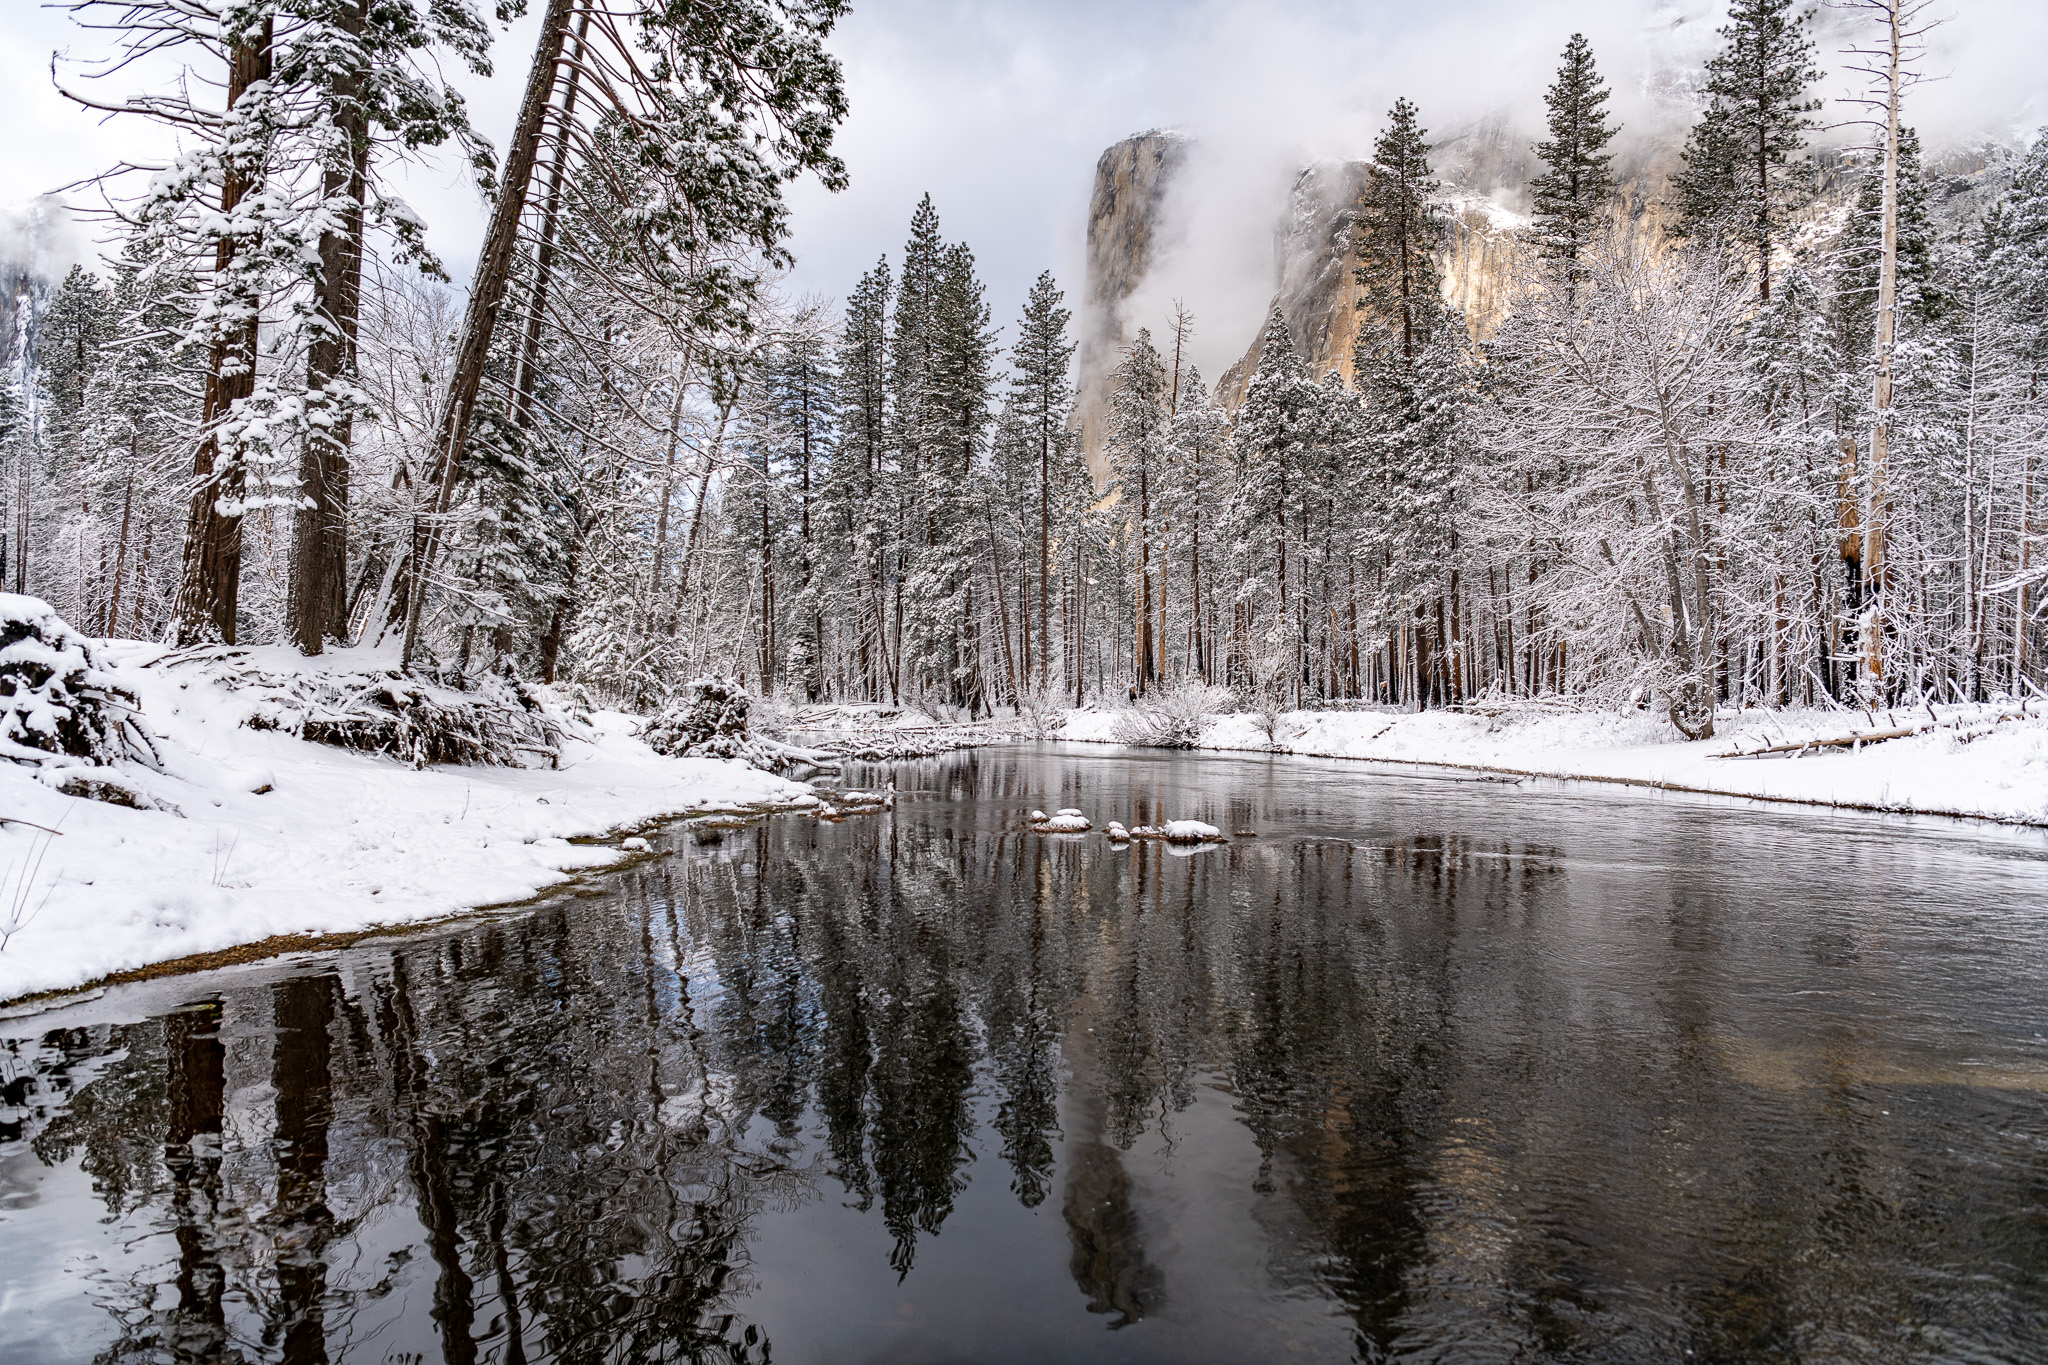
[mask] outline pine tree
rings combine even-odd
[[[903,471],[912,505],[908,510],[914,523],[920,517],[926,443],[935,420],[932,410],[934,320],[944,246],[935,209],[927,192],[914,212],[898,285],[894,328],[889,342],[891,442]],[[932,528],[913,526],[912,532],[929,544]]]
[[[969,499],[972,479],[987,437],[995,346],[987,306],[971,252],[962,244],[942,245],[936,216],[927,195],[914,217],[891,344],[892,411],[897,457],[906,492],[910,566],[897,616],[909,637],[921,686],[940,689],[950,703],[972,707],[988,700],[976,657],[972,578],[979,536]]]
[[[1263,333],[1258,365],[1239,410],[1233,440],[1235,490],[1229,512],[1231,571],[1235,592],[1226,672],[1231,682],[1267,694],[1293,672],[1287,629],[1293,611],[1290,564],[1299,571],[1300,551],[1290,555],[1301,535],[1303,513],[1324,438],[1325,394],[1308,374],[1279,306],[1274,305]]]
[[[1610,94],[1595,68],[1589,42],[1580,33],[1570,37],[1555,81],[1546,93],[1549,138],[1535,147],[1546,168],[1532,183],[1534,228],[1541,252],[1560,266],[1568,294],[1575,289],[1579,258],[1593,240],[1610,209],[1615,184],[1606,147],[1616,134],[1604,108]]]
[[[1074,438],[1068,422],[1073,396],[1069,372],[1075,345],[1066,338],[1071,315],[1049,270],[1038,276],[1027,298],[1011,354],[1012,368],[1005,410],[1030,454],[1035,487],[1037,620],[1033,643],[1036,648],[1035,675],[1038,688],[1050,688],[1051,617],[1050,612],[1056,487],[1064,479]]]
[[[1734,0],[1729,24],[1718,30],[1726,45],[1708,64],[1707,107],[1691,131],[1673,187],[1680,216],[1677,231],[1706,238],[1724,234],[1749,248],[1757,257],[1760,299],[1769,299],[1773,254],[1785,238],[1787,208],[1806,193],[1808,181],[1793,169],[1822,100],[1806,98],[1806,90],[1821,77],[1808,28],[1812,12],[1794,13],[1795,0]]]
[[[899,672],[892,660],[887,569],[895,520],[889,512],[889,304],[892,292],[891,272],[885,257],[863,276],[848,298],[836,355],[838,444],[830,467],[830,499],[855,577],[857,673],[868,698],[897,697]]]
[[[1162,567],[1155,544],[1157,531],[1154,502],[1164,470],[1168,421],[1168,373],[1147,329],[1141,328],[1122,356],[1110,380],[1110,408],[1103,449],[1111,473],[1108,489],[1117,499],[1130,546],[1133,593],[1133,678],[1140,693],[1151,690],[1160,679],[1160,642],[1155,639],[1153,607],[1156,592],[1163,591],[1163,583],[1154,584],[1155,566]]]
[[[1205,682],[1214,681],[1216,636],[1213,608],[1219,525],[1228,492],[1224,482],[1228,419],[1220,407],[1213,405],[1198,370],[1190,364],[1181,378],[1178,406],[1168,438],[1166,512],[1171,521],[1173,545],[1187,569],[1188,645],[1192,671]]]
[[[1899,320],[1903,327],[1926,327],[1956,312],[1957,302],[1944,288],[1939,269],[1939,248],[1917,131],[1907,127],[1901,133],[1897,182],[1896,237]],[[1883,224],[1883,175],[1880,167],[1865,176],[1849,217],[1834,247],[1834,316],[1843,355],[1860,360],[1868,356],[1873,346]]]
[[[1445,230],[1441,211],[1432,201],[1439,188],[1430,168],[1425,130],[1419,126],[1416,107],[1405,99],[1398,99],[1376,144],[1358,208],[1355,276],[1367,293],[1366,306],[1378,315],[1379,324],[1397,336],[1403,356],[1411,356],[1426,343],[1430,303],[1437,298],[1440,282],[1436,256]]]

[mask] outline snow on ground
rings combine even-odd
[[[0,824],[0,934],[17,911],[27,920],[0,951],[0,1000],[90,982],[110,973],[288,934],[341,933],[450,915],[469,908],[525,898],[575,872],[618,860],[618,849],[567,842],[687,811],[812,802],[809,787],[728,760],[662,758],[633,736],[639,722],[620,713],[595,712],[586,737],[564,741],[559,770],[469,766],[425,769],[241,726],[251,704],[198,668],[145,668],[165,654],[159,646],[113,641],[104,646],[117,682],[137,693],[166,760],[162,775],[127,766],[105,772],[176,810],[139,810],[61,795],[24,766],[0,761],[0,815],[58,829],[54,838],[21,823]],[[283,648],[248,650],[250,660],[275,673],[318,666]],[[334,666],[359,668],[383,661],[346,651],[328,657]]]
[[[1650,712],[1514,713],[1493,717],[1436,710],[1417,714],[1369,711],[1283,713],[1269,739],[1256,713],[1209,717],[1197,747],[1458,766],[1526,776],[1603,780],[1780,800],[2048,824],[2048,709],[2035,702],[2026,720],[2005,722],[1970,740],[1942,730],[1867,746],[1856,752],[1832,750],[1793,757],[1713,758],[1735,746],[1892,727],[1884,711],[1868,721],[1862,712],[1723,712],[1713,739],[1688,743],[1661,716]],[[1117,743],[1119,711],[1089,708],[1067,712],[1059,735],[1069,740]],[[1890,713],[1900,728],[1927,719],[1925,711]],[[1937,718],[1948,721],[1957,711],[1943,706]],[[1990,715],[2002,708],[1972,708]]]

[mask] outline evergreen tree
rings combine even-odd
[[[1734,0],[1729,23],[1718,31],[1726,46],[1708,63],[1707,106],[1690,133],[1673,186],[1680,216],[1679,233],[1708,237],[1724,235],[1754,251],[1759,269],[1759,297],[1769,299],[1773,255],[1787,232],[1787,208],[1807,193],[1808,179],[1793,169],[1822,101],[1805,93],[1822,74],[1813,61],[1814,44],[1807,30],[1812,12],[1794,13],[1795,0]]]
[[[943,245],[936,211],[927,192],[914,212],[900,277],[889,355],[891,442],[905,478],[913,523],[920,517],[926,444],[938,419],[932,401],[934,332]],[[929,545],[932,527],[913,527],[911,532]]]
[[[1127,539],[1135,616],[1132,635],[1134,680],[1140,692],[1148,691],[1159,681],[1160,659],[1153,611],[1156,593],[1164,590],[1163,582],[1155,583],[1155,567],[1163,567],[1156,546],[1155,500],[1164,470],[1168,421],[1168,373],[1147,329],[1142,328],[1124,352],[1110,382],[1110,407],[1103,448],[1110,472],[1108,490],[1117,500]]]
[[[1561,267],[1568,294],[1575,289],[1579,259],[1599,230],[1610,209],[1615,183],[1610,169],[1611,157],[1604,149],[1617,133],[1604,108],[1610,94],[1595,68],[1590,45],[1581,33],[1570,37],[1555,81],[1546,93],[1549,138],[1535,147],[1546,168],[1532,183],[1534,227],[1541,253]]]
[[[855,582],[852,587],[856,625],[854,671],[867,698],[896,697],[899,676],[891,657],[890,600],[887,572],[895,519],[889,511],[889,304],[892,292],[892,274],[885,258],[863,276],[848,298],[836,355],[838,443],[829,470],[829,499]]]
[[[1367,307],[1376,315],[1379,325],[1395,334],[1403,356],[1411,356],[1426,343],[1431,302],[1437,298],[1440,284],[1436,255],[1445,233],[1441,210],[1432,201],[1439,188],[1430,168],[1425,130],[1419,126],[1416,107],[1404,98],[1397,100],[1377,141],[1358,208],[1355,276],[1367,293]]]
[[[1213,403],[1197,368],[1190,365],[1182,376],[1179,398],[1168,439],[1166,516],[1170,519],[1173,549],[1186,568],[1187,590],[1188,649],[1192,671],[1206,683],[1215,679],[1216,624],[1213,613],[1219,526],[1228,491],[1225,483],[1228,416]]]
[[[1926,327],[1955,312],[1957,305],[1941,278],[1939,248],[1917,131],[1907,128],[1901,130],[1897,184],[1896,235],[1898,306],[1901,328]],[[1859,359],[1868,355],[1873,345],[1883,223],[1883,177],[1881,167],[1873,167],[1863,180],[1849,217],[1834,247],[1834,312],[1842,354]]]
[[[906,604],[899,609],[922,687],[939,690],[953,704],[973,707],[987,702],[974,623],[973,576],[980,535],[970,498],[973,475],[987,440],[995,347],[986,301],[971,252],[962,244],[942,245],[928,195],[918,208],[906,257],[892,346],[893,416],[911,529]]]
[[[771,619],[768,646],[772,665],[815,702],[821,693],[824,638],[822,603],[821,549],[828,456],[833,440],[832,398],[834,379],[830,366],[830,339],[817,304],[801,307],[769,351],[760,380],[756,411],[764,470],[782,502],[786,550],[777,556],[787,567],[787,595],[779,622]]]
[[[1050,607],[1053,575],[1054,510],[1058,485],[1071,480],[1070,457],[1076,443],[1068,420],[1074,398],[1069,373],[1075,346],[1066,336],[1071,314],[1049,270],[1038,276],[1027,298],[1011,354],[1012,370],[1006,402],[1006,415],[1028,453],[1035,496],[1036,627],[1030,638],[1035,647],[1035,679],[1040,689],[1050,687],[1051,637]]]
[[[1231,571],[1235,592],[1226,671],[1231,683],[1267,693],[1292,673],[1287,626],[1291,611],[1290,548],[1299,536],[1309,480],[1324,439],[1325,394],[1308,374],[1277,303],[1271,310],[1262,337],[1258,365],[1239,410],[1233,440],[1235,490],[1229,514]],[[1291,559],[1298,571],[1299,551]]]

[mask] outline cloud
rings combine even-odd
[[[1690,119],[1701,65],[1717,49],[1726,6],[1705,0],[1465,1],[1430,5],[1210,0],[1194,4],[985,6],[914,0],[854,11],[834,44],[846,63],[853,113],[840,139],[854,186],[838,197],[804,186],[793,193],[800,289],[840,297],[883,250],[897,254],[918,195],[931,191],[947,235],[975,247],[1000,322],[1011,322],[1036,272],[1051,266],[1075,301],[1081,294],[1086,203],[1096,158],[1105,146],[1157,126],[1188,132],[1196,145],[1169,207],[1185,233],[1132,305],[1135,321],[1160,325],[1172,298],[1183,298],[1198,318],[1197,360],[1212,380],[1248,343],[1272,286],[1274,232],[1294,170],[1310,161],[1364,157],[1396,96],[1412,98],[1434,136],[1449,135],[1485,119],[1504,119],[1517,137],[1533,141],[1541,127],[1542,99],[1567,36],[1584,31],[1615,94],[1611,107],[1633,135],[1675,140]],[[1983,0],[1938,29],[1926,69],[1957,74],[1915,90],[1912,115],[1933,144],[1985,134],[2012,137],[2048,118],[2048,70],[2031,56],[2048,49],[2048,9],[2031,0]],[[1837,36],[1852,14],[1822,12],[1819,56],[1831,100],[1849,92]]]
[[[59,279],[75,264],[91,261],[94,253],[87,235],[71,211],[54,196],[44,195],[10,206],[0,206],[0,275],[11,281],[21,271],[49,280]]]
[[[974,0],[862,0],[831,42],[845,63],[853,112],[839,139],[854,185],[838,196],[801,182],[790,191],[799,267],[790,291],[841,298],[880,253],[898,254],[917,198],[932,193],[947,236],[975,249],[999,324],[1013,322],[1032,279],[1049,266],[1079,301],[1087,201],[1096,158],[1111,142],[1152,127],[1180,127],[1199,142],[1180,192],[1186,238],[1141,305],[1163,312],[1166,298],[1184,297],[1201,327],[1197,358],[1212,379],[1248,341],[1271,283],[1273,231],[1293,169],[1307,160],[1364,156],[1393,98],[1409,96],[1438,135],[1499,115],[1532,138],[1561,47],[1572,30],[1585,31],[1614,89],[1616,114],[1638,131],[1682,124],[1687,85],[1715,46],[1726,6],[1707,0],[1342,0],[1128,0],[1115,4],[1054,0],[993,5]],[[159,136],[131,121],[102,122],[60,99],[49,87],[49,51],[67,46],[82,55],[98,45],[57,10],[14,4],[0,22],[0,123],[16,137],[0,173],[0,205],[17,205],[119,159],[161,150]],[[1934,144],[1985,134],[2014,138],[2048,120],[2048,7],[2035,0],[1972,0],[1938,30],[1924,67],[1937,77],[1914,92],[1910,116]],[[467,274],[481,236],[483,207],[457,157],[432,154],[392,173],[392,184],[429,222],[429,240],[459,280]],[[502,147],[525,79],[536,18],[531,14],[499,39],[490,81],[459,80],[479,129]],[[1819,56],[1833,72],[1840,42],[1827,38]],[[1831,73],[1825,94],[1847,94],[1847,81]],[[1832,30],[1851,18],[1832,9],[1822,16]]]

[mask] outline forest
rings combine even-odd
[[[1098,450],[1081,440],[1072,302],[1048,270],[1010,328],[997,328],[970,245],[947,239],[931,196],[914,206],[906,242],[832,300],[788,297],[790,182],[846,183],[831,142],[848,104],[830,38],[840,0],[547,1],[516,127],[497,149],[471,124],[455,73],[489,69],[491,17],[468,0],[84,0],[68,6],[99,55],[55,68],[64,93],[95,111],[174,127],[181,155],[95,176],[109,253],[19,305],[0,417],[6,587],[45,598],[86,634],[205,643],[395,648],[406,666],[456,686],[489,673],[577,685],[606,705],[648,711],[703,673],[796,701],[877,701],[971,715],[1169,697],[1200,708],[1460,705],[1490,694],[1657,707],[1689,736],[1711,733],[1715,706],[1864,706],[2040,694],[2048,640],[2041,447],[2048,430],[2048,136],[2009,154],[2009,189],[1967,230],[1944,230],[1909,107],[1928,17],[1910,2],[1856,5],[1867,101],[1823,109],[1812,17],[1788,0],[1735,0],[1653,237],[1634,231],[1609,148],[1619,130],[1590,44],[1573,34],[1554,76],[1506,318],[1483,333],[1447,301],[1441,272],[1449,217],[1423,109],[1398,100],[1372,146],[1349,262],[1364,293],[1351,378],[1314,373],[1276,306],[1248,374],[1212,387],[1186,358],[1196,321],[1181,310],[1135,333],[1107,377]],[[383,188],[393,164],[444,145],[468,157],[491,212],[469,289],[452,288],[415,212]],[[1818,133],[1853,119],[1863,141],[1835,160],[1854,186],[1842,213],[1816,216]]]

